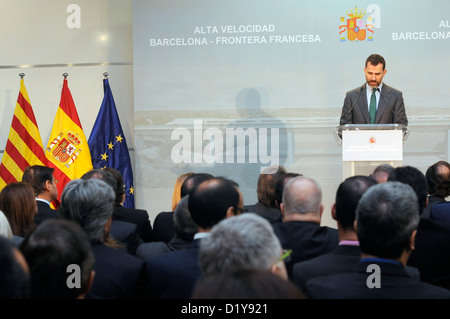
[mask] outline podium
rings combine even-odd
[[[403,158],[403,144],[409,134],[407,128],[400,124],[346,124],[336,127],[335,136],[338,143],[342,147],[343,179],[356,175],[370,175],[377,166],[384,163],[392,165],[394,167],[402,166]]]

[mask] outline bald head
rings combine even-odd
[[[318,183],[312,179],[304,176],[300,176],[292,179],[287,183],[283,191],[283,197],[282,202],[284,218],[288,219],[294,215],[312,215],[320,218],[323,209],[322,202],[322,192]]]
[[[189,195],[188,204],[188,208],[192,218],[197,225],[198,226],[205,230],[209,229],[226,217],[228,212],[230,209],[237,214],[239,208],[242,206],[240,193],[236,185],[233,181],[223,178],[216,177],[205,181],[196,186]]]

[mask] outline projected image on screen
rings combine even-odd
[[[369,54],[378,53],[385,58],[387,71],[382,82],[399,90],[403,93],[411,133],[404,147],[404,162],[413,159],[417,165],[427,166],[437,157],[447,156],[446,145],[450,94],[444,83],[450,64],[448,57],[450,32],[447,18],[441,13],[450,10],[450,3],[444,0],[433,3],[434,10],[422,1],[337,2],[333,1],[160,1],[133,1],[134,98],[136,130],[136,149],[143,192],[149,199],[159,188],[162,194],[172,187],[177,177],[187,171],[204,172],[228,177],[239,183],[246,205],[256,202],[256,185],[259,174],[267,167],[281,165],[287,170],[311,176],[322,184],[327,202],[333,200],[336,185],[342,180],[341,149],[334,138],[346,92],[365,84],[364,63]]]

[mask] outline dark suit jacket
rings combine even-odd
[[[151,258],[146,260],[147,270],[150,275],[149,280],[149,287],[147,295],[151,298],[162,299],[188,299],[190,298],[197,280],[202,276],[199,259],[199,249],[200,239],[195,239],[189,246],[184,249]]]
[[[144,242],[140,238],[137,232],[137,228],[136,224],[131,223],[117,220],[113,220],[111,226],[111,234],[113,238],[122,243],[125,244],[124,251],[136,256],[136,251],[139,245],[140,245]]]
[[[408,260],[407,264],[419,269],[421,276],[421,280],[432,284],[450,289],[450,225],[444,222],[426,218],[421,218],[419,224],[415,241],[415,248],[412,252]]]
[[[35,217],[34,218],[34,223],[39,224],[43,221],[48,218],[59,218],[58,214],[57,214],[56,210],[52,209],[48,204],[42,201],[38,200],[36,200],[38,209],[38,211]]]
[[[86,297],[88,299],[119,299],[142,298],[148,278],[144,261],[136,257],[119,250],[111,248],[99,243],[92,245],[95,257],[95,267],[94,265],[95,275],[93,285]]]
[[[304,290],[306,281],[315,277],[337,273],[349,272],[356,266],[361,258],[361,251],[359,246],[343,245],[338,245],[334,250],[329,253],[324,254],[311,259],[294,264],[293,269],[293,281],[300,289]]]
[[[447,202],[444,198],[434,195],[429,195],[428,198],[428,202],[421,215],[422,218],[430,218],[430,213],[433,206],[438,203]]]
[[[141,244],[138,248],[136,252],[136,256],[144,260],[146,260],[149,258],[158,256],[167,253],[185,248],[189,246],[192,241],[188,241],[175,235],[168,244],[162,241],[158,242],[150,242]]]
[[[114,209],[113,216],[113,220],[117,220],[132,223],[137,225],[137,231],[140,238],[145,242],[149,242],[153,240],[152,236],[152,229],[148,214],[146,210],[138,209],[127,208],[120,205],[116,205]]]
[[[438,222],[441,222],[450,224],[450,202],[444,201],[445,202],[441,202],[437,203],[431,207],[430,218]]]
[[[319,224],[313,222],[295,221],[287,222],[272,224],[275,233],[279,239],[283,249],[293,249],[290,260],[286,262],[286,268],[290,279],[293,278],[292,270],[295,263],[313,258],[320,255],[330,252],[336,248],[339,242],[337,229],[319,225]]]
[[[153,227],[154,241],[161,241],[167,243],[172,239],[175,233],[174,229],[173,218],[173,212],[160,212],[155,218]]]
[[[409,276],[404,267],[400,264],[396,264],[388,262],[361,261],[354,272],[341,273],[318,277],[309,280],[306,284],[306,288],[304,292],[308,297],[315,299],[450,299],[450,291],[441,287],[434,286],[416,279]],[[381,288],[369,288],[367,285],[368,278],[373,274],[373,271],[367,271],[369,264],[376,264],[380,266],[380,276]]]
[[[252,212],[257,214],[266,219],[271,223],[283,222],[282,221],[282,216],[280,210],[276,208],[269,207],[265,205],[258,201],[256,204],[252,205],[247,205],[243,207],[247,209],[247,212]]]
[[[401,124],[406,127],[408,123],[403,97],[401,92],[383,83],[381,90],[381,94],[376,115],[375,124]],[[346,93],[340,119],[340,125],[349,124],[370,124],[370,118],[366,94],[366,85],[364,85]]]
[[[338,245],[332,252],[318,256],[318,257],[295,264],[293,268],[293,281],[303,292],[305,289],[306,281],[321,276],[354,271],[361,259],[361,251],[360,246],[346,245]],[[417,268],[406,266],[405,268],[408,274],[412,277],[420,281],[420,274]]]

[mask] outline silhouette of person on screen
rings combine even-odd
[[[285,164],[288,156],[287,137],[287,132],[283,122],[262,110],[263,93],[260,89],[249,87],[238,92],[236,96],[236,107],[239,118],[229,123],[227,129],[234,134],[234,138],[233,151],[226,146],[226,152],[234,152],[233,165],[231,165],[233,175],[236,175],[235,179],[242,179],[239,183],[244,186],[255,188],[259,175],[267,168],[278,164],[281,168]],[[245,137],[243,144],[241,137]]]

